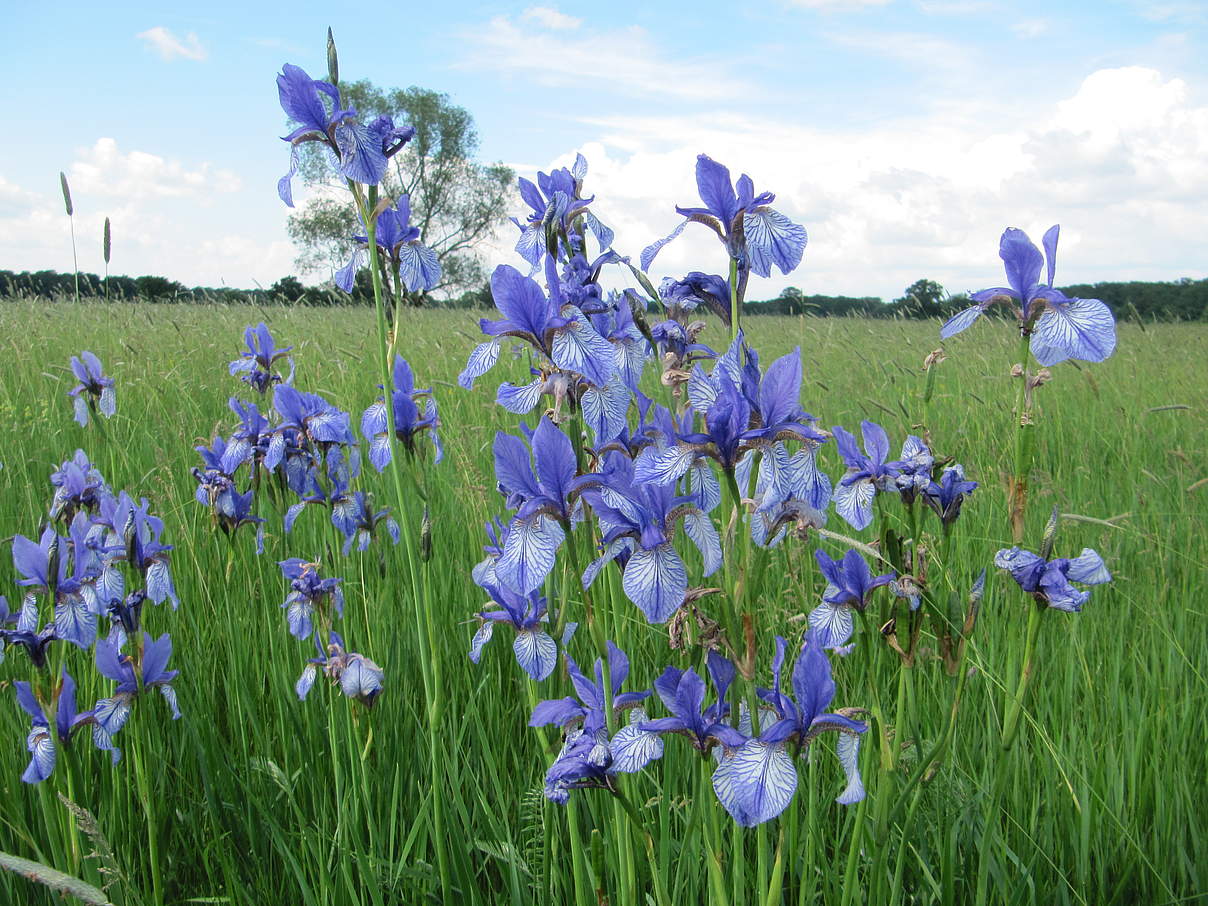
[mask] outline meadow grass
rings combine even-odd
[[[564,808],[545,802],[540,786],[558,740],[525,727],[532,700],[566,694],[560,687],[530,687],[500,639],[475,668],[465,656],[485,597],[468,575],[481,556],[482,523],[505,510],[494,488],[491,440],[515,421],[492,402],[497,381],[522,377],[528,359],[510,357],[469,393],[454,382],[479,334],[472,312],[406,311],[398,347],[439,400],[447,458],[421,478],[432,517],[433,557],[426,574],[440,619],[433,644],[416,623],[403,556],[380,539],[365,553],[342,558],[334,531],[319,512],[304,514],[290,536],[270,511],[265,554],[256,558],[249,534],[228,543],[193,498],[194,446],[230,429],[227,397],[249,393],[227,370],[248,325],[265,319],[280,344],[293,344],[299,385],[358,415],[377,395],[376,328],[369,310],[14,302],[0,307],[0,537],[37,534],[50,496],[48,473],[81,447],[114,486],[148,498],[165,523],[181,610],[147,607],[149,632],[172,632],[181,721],[172,722],[162,701],[142,702],[118,740],[128,754],[115,768],[81,738],[49,781],[34,788],[20,782],[28,724],[6,686],[29,673],[23,652],[10,652],[0,671],[0,849],[109,886],[114,903],[152,903],[151,862],[157,863],[165,902],[349,904],[417,903],[436,896],[421,658],[441,659],[445,707],[441,727],[450,868],[463,903],[572,903],[572,855]],[[1118,352],[1102,366],[1060,365],[1038,395],[1039,419],[1026,547],[1036,548],[1049,510],[1065,513],[1056,553],[1098,549],[1115,576],[1077,616],[1049,612],[1020,742],[1004,757],[997,748],[1006,691],[1016,674],[1027,610],[1018,589],[991,569],[953,745],[889,839],[855,846],[855,883],[883,885],[898,903],[1189,903],[1208,892],[1208,632],[1203,581],[1208,560],[1208,326],[1120,325]],[[804,318],[750,318],[748,335],[765,363],[799,345],[806,365],[802,404],[826,426],[877,420],[896,444],[923,418],[921,360],[938,344],[938,323]],[[952,557],[969,580],[1009,541],[1004,487],[1012,453],[1011,329],[982,323],[949,345],[926,416],[937,451],[954,456],[982,486],[965,507]],[[638,836],[614,833],[613,807],[599,791],[574,792],[571,802],[585,841],[582,870],[614,903],[645,902],[647,878],[657,871],[674,903],[705,902],[709,885],[702,841],[713,832],[698,768],[684,751],[625,781],[628,797],[656,830],[652,866]],[[280,606],[287,589],[275,562],[288,556],[321,558],[328,574],[345,576],[345,639],[386,669],[387,689],[371,711],[351,706],[322,681],[302,704],[292,688],[312,648],[288,636]],[[767,832],[785,839],[781,903],[840,903],[857,811],[832,802],[842,784],[828,743],[818,742],[790,811]],[[768,639],[814,607],[821,589],[810,538],[758,556],[746,580]],[[667,663],[687,664],[667,648],[666,627],[648,626],[609,574],[601,593],[615,602],[607,626],[634,662],[628,689],[648,686]],[[118,413],[102,436],[71,421],[69,357],[85,348],[98,354],[118,386]],[[935,659],[916,667],[914,725],[902,735],[904,771],[939,737],[953,682]],[[754,834],[733,833],[723,812],[720,833],[730,902],[747,903],[766,867],[745,867]],[[91,811],[114,854],[104,877],[91,840],[75,831],[55,791]],[[836,662],[837,705],[867,705],[872,691],[856,657]],[[81,651],[66,654],[85,705],[107,691]],[[43,889],[9,874],[0,877],[3,902],[52,902]],[[20,598],[8,554],[0,562],[0,593]],[[365,465],[364,486],[389,503],[388,480]],[[878,794],[871,743],[863,754],[871,801]],[[820,459],[832,477],[843,470],[832,444]],[[419,532],[420,500],[403,515]],[[572,581],[560,560],[553,582]],[[719,325],[702,339],[722,346]],[[764,683],[770,643],[760,649]]]

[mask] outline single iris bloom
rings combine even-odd
[[[1073,559],[1061,558],[1047,561],[1036,554],[1014,547],[998,551],[995,557],[995,565],[1008,571],[1023,590],[1031,594],[1040,604],[1068,612],[1079,612],[1090,596],[1090,592],[1075,588],[1070,581],[1090,585],[1103,584],[1111,581],[1111,576],[1099,554],[1091,549],[1084,549],[1079,557]]]
[[[423,430],[428,432],[435,449],[434,462],[439,463],[444,455],[437,430],[440,425],[436,403],[429,389],[416,389],[413,372],[406,360],[396,354],[394,365],[392,402],[396,437],[409,457],[416,453],[416,438]],[[381,473],[391,461],[392,455],[384,400],[380,398],[362,413],[361,432],[369,444],[368,459]]]
[[[758,736],[748,740],[736,749],[727,747],[713,776],[714,791],[722,804],[740,826],[751,827],[774,818],[786,809],[797,790],[797,770],[789,745],[797,753],[822,732],[833,731],[841,734],[837,752],[849,784],[836,800],[842,804],[853,804],[865,796],[858,768],[858,741],[868,727],[850,716],[854,711],[847,708],[835,713],[824,713],[835,693],[829,660],[812,632],[804,642],[791,673],[792,698],[780,691],[786,641],[778,635],[773,666],[774,688],[757,690],[758,696],[772,708],[777,719]]]
[[[279,197],[292,208],[292,178],[298,170],[298,147],[302,142],[317,141],[327,146],[336,156],[338,173],[349,180],[368,185],[377,185],[385,175],[388,159],[400,150],[416,133],[413,127],[397,128],[389,116],[380,116],[368,124],[360,122],[356,110],[342,107],[338,89],[328,82],[312,79],[298,66],[286,63],[277,79],[280,103],[288,117],[300,125],[283,139],[291,144],[290,170],[278,182]]]
[[[87,426],[89,419],[89,412],[99,412],[108,419],[115,414],[116,406],[112,379],[104,375],[100,360],[92,352],[84,351],[79,357],[73,356],[71,360],[71,369],[79,383],[68,392],[73,399],[74,418],[82,426]]]
[[[283,382],[287,384],[292,383],[294,372],[294,363],[292,358],[287,358],[293,347],[278,348],[265,322],[261,322],[254,328],[250,326],[245,329],[245,342],[248,350],[228,365],[230,375],[242,374],[241,379],[263,395],[273,384]],[[284,378],[274,371],[274,365],[280,358],[286,358],[290,366],[290,374]]]
[[[435,253],[420,242],[420,229],[410,224],[411,213],[408,195],[401,195],[395,205],[385,209],[376,219],[375,244],[386,254],[391,266],[391,271],[409,292],[430,291],[436,287],[441,277],[441,265]],[[368,260],[368,235],[353,235],[353,240],[356,245],[349,263],[334,274],[334,283],[345,292],[352,292],[356,273]]]
[[[925,492],[924,501],[940,518],[944,526],[949,526],[959,517],[964,498],[970,495],[978,486],[977,482],[966,480],[962,466],[958,463],[945,469],[939,483],[931,482]]]
[[[676,207],[676,211],[686,218],[671,234],[647,247],[641,254],[641,268],[647,271],[662,247],[679,236],[688,223],[697,222],[713,230],[725,246],[729,257],[738,262],[739,271],[749,270],[763,277],[770,276],[772,265],[786,275],[799,265],[807,240],[806,230],[770,207],[776,196],[768,191],[755,195],[752,180],[745,173],[738,179],[736,192],[728,169],[702,153],[697,159],[696,176],[698,191],[704,207]]]
[[[1070,358],[1100,363],[1111,355],[1116,345],[1115,322],[1110,310],[1101,300],[1069,298],[1053,287],[1059,225],[1054,225],[1043,236],[1044,255],[1021,229],[1009,228],[1002,234],[999,253],[1004,263],[1009,285],[979,291],[970,297],[976,304],[949,319],[941,329],[941,337],[946,339],[967,328],[991,305],[997,302],[1015,303],[1014,310],[1024,335],[1031,337],[1030,350],[1040,365],[1049,366]],[[1047,280],[1041,283],[1039,276],[1047,261]]]
[[[76,707],[76,684],[72,677],[64,671],[53,702],[54,720],[53,728],[42,706],[34,695],[29,682],[19,681],[14,682],[18,704],[31,717],[32,725],[26,743],[31,759],[21,778],[26,783],[33,784],[48,779],[53,771],[57,758],[57,744],[67,744],[77,730],[94,722],[93,711],[78,713]]]
[[[815,553],[816,560],[827,582],[823,595],[823,602],[809,614],[809,622],[819,645],[824,648],[836,648],[845,645],[853,631],[852,609],[862,612],[867,608],[871,594],[878,587],[890,584],[896,576],[892,572],[874,577],[865,560],[856,550],[850,549],[837,561],[819,549]]]
[[[546,620],[546,599],[535,591],[521,596],[504,587],[488,584],[482,586],[490,595],[497,609],[485,610],[477,614],[482,624],[472,640],[469,656],[473,663],[478,663],[484,647],[492,637],[495,626],[502,622],[510,622],[516,631],[513,649],[518,664],[533,679],[539,681],[546,679],[553,671],[557,661],[557,646],[553,639],[542,627]]]

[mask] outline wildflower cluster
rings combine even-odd
[[[54,492],[43,528],[36,540],[19,534],[12,539],[12,560],[23,592],[19,609],[14,613],[0,595],[0,662],[15,648],[25,650],[32,678],[14,681],[18,703],[33,722],[26,743],[31,759],[21,779],[32,784],[50,777],[61,749],[84,727],[89,727],[94,747],[110,752],[115,763],[121,755],[113,740],[127,723],[136,702],[155,689],[161,693],[175,719],[180,715],[172,682],[178,673],[167,668],[173,645],[167,632],[154,639],[143,630],[144,603],[179,605],[171,573],[169,545],[162,543],[163,522],[151,513],[147,499],[135,500],[126,491],[114,492],[81,449],[49,476]],[[82,687],[68,669],[69,661],[78,659],[69,648],[87,652],[97,673],[81,678]],[[79,711],[80,691],[99,694],[90,710]]]

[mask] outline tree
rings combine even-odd
[[[479,143],[471,114],[441,93],[418,87],[385,91],[366,80],[340,84],[342,106],[355,108],[364,121],[383,114],[415,128],[415,136],[393,159],[382,188],[382,196],[410,195],[411,223],[420,229],[422,241],[437,254],[443,272],[439,290],[449,294],[479,288],[486,275],[475,249],[492,236],[505,219],[514,173],[502,164],[482,165],[473,160]],[[301,149],[301,174],[307,184],[330,187],[333,191],[318,195],[289,219],[288,232],[301,249],[296,263],[302,272],[332,272],[346,263],[353,249],[351,235],[363,232],[351,199],[329,165],[326,149],[308,142]],[[408,301],[419,304],[421,298],[411,297]]]
[[[903,297],[894,300],[894,305],[905,310],[908,314],[918,317],[940,317],[946,314],[950,307],[946,302],[947,295],[942,285],[935,281],[927,279],[920,279],[905,289]]]

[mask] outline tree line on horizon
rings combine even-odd
[[[373,299],[367,271],[362,270],[351,295],[327,286],[307,286],[294,276],[285,276],[267,288],[189,287],[159,275],[132,276],[109,275],[107,294],[104,277],[82,271],[78,276],[81,297],[108,298],[113,301],[143,301],[159,303],[345,305],[372,305]],[[857,316],[880,318],[906,317],[915,319],[946,318],[971,304],[966,294],[949,295],[935,280],[919,279],[891,302],[875,296],[855,297],[805,293],[797,287],[786,287],[777,297],[763,301],[747,300],[744,315],[769,315]],[[1121,281],[1060,287],[1070,297],[1098,298],[1108,305],[1119,320],[1208,321],[1208,279],[1183,278],[1175,281]],[[0,299],[37,299],[57,301],[73,297],[76,275],[49,270],[17,272],[0,268]],[[418,301],[426,307],[456,309],[487,309],[493,307],[488,283],[444,299],[429,295]]]

